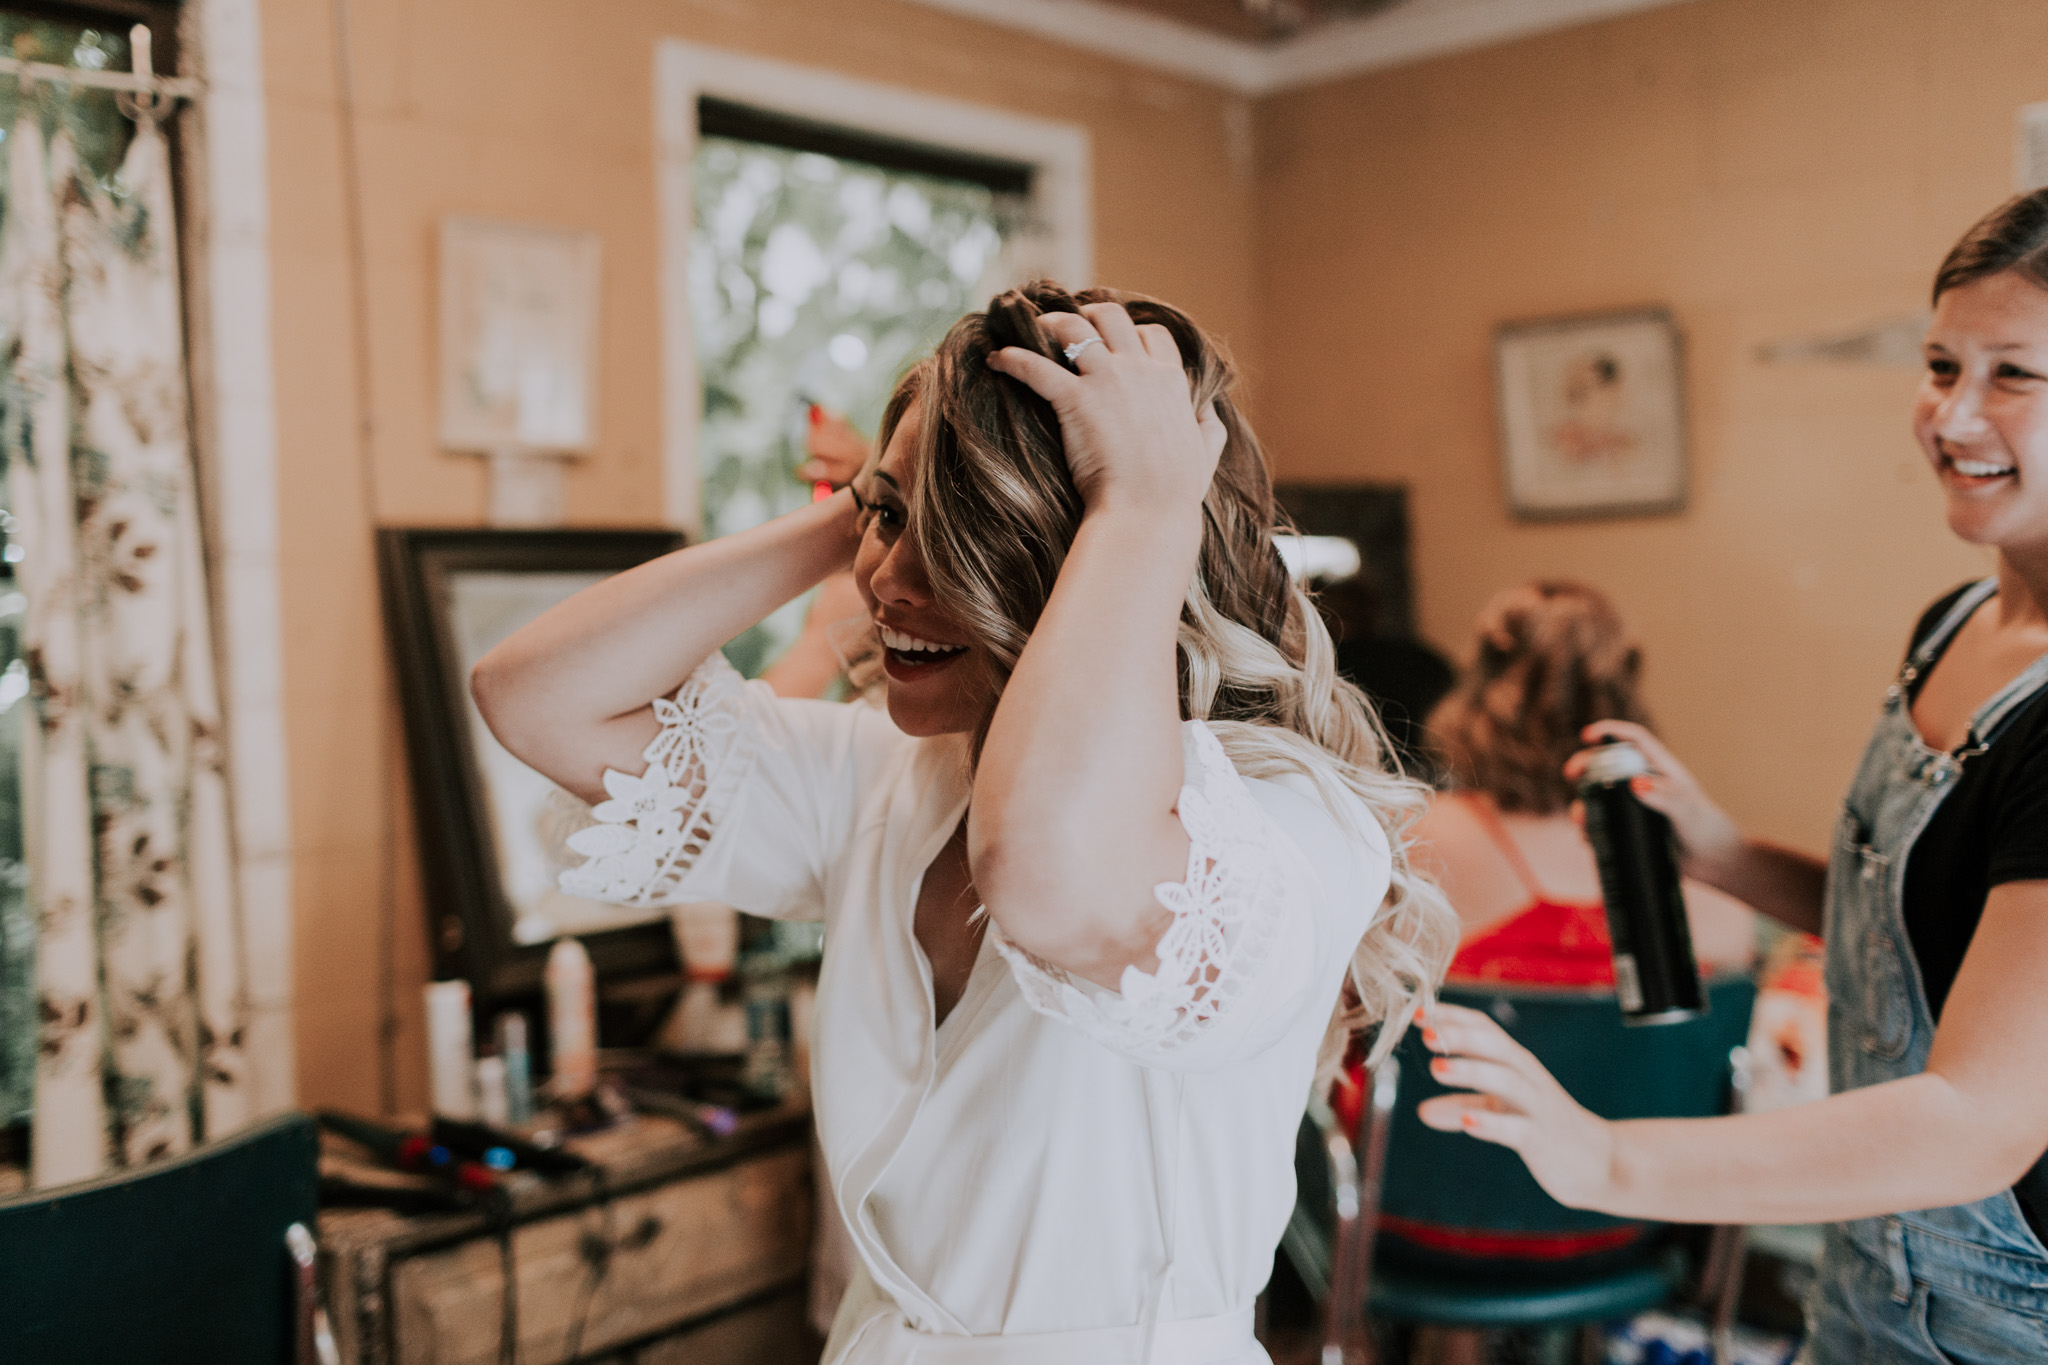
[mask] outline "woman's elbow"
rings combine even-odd
[[[2017,1185],[2048,1151],[2048,1140],[2037,1133],[2000,1135],[1985,1144],[1985,1149],[1975,1167],[1981,1188],[1972,1196],[1973,1200],[1996,1196]]]
[[[1997,1196],[2015,1186],[2043,1156],[2048,1140],[2037,1115],[2022,1115],[2014,1111],[2009,1099],[1999,1098],[1962,1105],[1951,1111],[1937,1142],[1946,1156],[1943,1164],[1955,1183],[1941,1203],[1968,1203]]]
[[[1077,917],[1062,913],[1044,914],[1042,903],[1023,906],[998,896],[984,898],[984,906],[989,918],[1010,944],[1032,957],[1078,975],[1095,976],[1106,947],[1102,937]]]
[[[970,872],[977,897],[993,922],[1010,942],[1031,955],[1063,966],[1077,942],[1085,939],[1085,917],[1077,912],[1076,887],[1043,857],[1032,858],[1027,851],[1014,854],[1003,841],[971,840],[970,845]]]
[[[485,723],[496,732],[505,708],[504,704],[508,686],[507,672],[495,649],[480,658],[471,668],[468,679],[470,695]]]
[[[519,671],[500,646],[489,651],[473,665],[468,680],[470,695],[489,730],[509,752],[524,758],[523,692]]]
[[[1086,879],[1060,875],[1040,858],[1031,870],[990,876],[975,868],[976,887],[989,916],[1012,944],[1035,958],[1080,977],[1114,987],[1127,965],[1149,971],[1156,962],[1155,950],[1171,918],[1151,895],[1117,897],[1105,895],[1103,887]]]

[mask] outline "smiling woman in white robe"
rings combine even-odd
[[[813,1091],[829,1182],[863,1262],[834,1322],[827,1362],[1260,1362],[1251,1314],[1293,1199],[1293,1138],[1320,1059],[1366,1022],[1389,1047],[1448,956],[1456,923],[1433,890],[1409,875],[1397,834],[1419,802],[1411,784],[1382,770],[1380,739],[1361,698],[1332,677],[1329,642],[1271,546],[1271,486],[1255,442],[1229,402],[1230,370],[1199,330],[1164,304],[1036,286],[965,320],[899,390],[865,486],[745,534],[682,551],[592,589],[528,627],[480,663],[474,686],[487,719],[515,754],[597,803],[565,885],[579,894],[647,905],[713,898],[761,915],[823,919],[828,941],[816,1008]],[[787,699],[738,678],[714,647],[849,558],[877,629],[890,711]]]

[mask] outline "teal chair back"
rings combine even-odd
[[[1708,982],[1709,1013],[1681,1023],[1633,1027],[1626,1024],[1612,992],[1505,985],[1445,985],[1442,1000],[1487,1012],[1544,1064],[1575,1100],[1608,1118],[1703,1117],[1727,1112],[1730,1052],[1746,1038],[1756,988],[1747,976],[1722,976]],[[1572,1234],[1626,1226],[1606,1215],[1564,1207],[1544,1193],[1518,1156],[1506,1148],[1425,1127],[1417,1116],[1417,1103],[1446,1091],[1428,1072],[1430,1054],[1414,1031],[1399,1047],[1399,1094],[1387,1150],[1381,1213],[1395,1231],[1403,1220],[1472,1232]]]
[[[315,1227],[318,1139],[312,1119],[295,1113],[201,1147],[184,1156],[102,1178],[0,1200],[0,1361],[39,1365],[110,1365],[113,1361],[159,1365],[288,1365],[296,1354],[299,1329],[295,1266],[287,1250],[286,1229],[294,1223]]]

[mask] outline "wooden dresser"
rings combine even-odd
[[[604,1179],[573,1177],[521,1185],[508,1238],[477,1213],[401,1215],[380,1209],[329,1209],[320,1214],[321,1271],[341,1359],[349,1365],[497,1365],[505,1328],[506,1241],[514,1274],[519,1365],[554,1365],[565,1360],[580,1319],[582,1359],[632,1365],[814,1365],[818,1347],[805,1322],[805,1278],[813,1209],[808,1112],[793,1109],[749,1117],[731,1137],[706,1140],[665,1117],[641,1117],[618,1129],[573,1141],[573,1149],[602,1167]]]

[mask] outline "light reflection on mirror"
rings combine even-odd
[[[512,915],[512,941],[523,946],[544,943],[565,934],[587,934],[665,918],[666,910],[627,907],[569,895],[557,886],[557,873],[574,858],[562,841],[588,817],[579,803],[502,748],[465,692],[465,703],[499,879]],[[457,651],[458,676],[466,678],[478,659],[500,640],[566,598],[609,575],[600,571],[576,572],[458,572],[448,576],[448,616]]]

